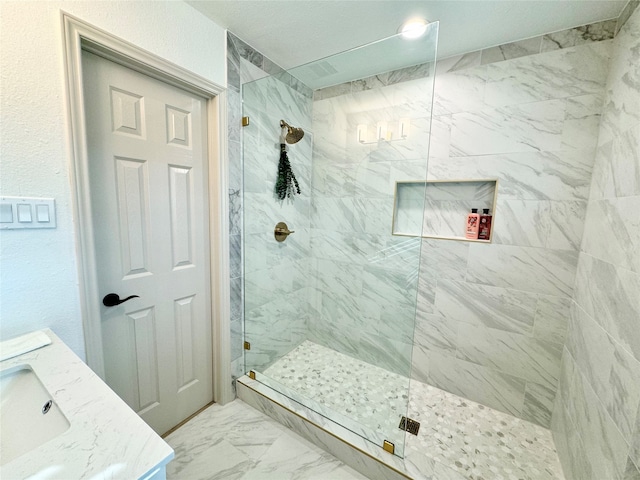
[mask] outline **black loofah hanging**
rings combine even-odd
[[[286,198],[291,198],[293,195],[301,193],[298,182],[292,170],[286,151],[286,146],[283,142],[280,146],[280,159],[278,169],[278,176],[275,187],[275,191],[278,199],[283,200]]]

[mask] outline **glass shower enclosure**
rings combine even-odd
[[[251,346],[245,353],[245,370],[268,386],[379,445],[394,444],[394,454],[403,456],[405,431],[399,427],[408,407],[416,310],[422,280],[419,274],[424,188],[397,189],[398,184],[427,178],[437,31],[439,26],[434,22],[422,37],[410,40],[398,35],[301,66],[269,75],[262,73],[242,87],[243,115],[249,117],[249,125],[243,129],[244,233],[244,277],[245,339]],[[306,132],[300,141],[284,147],[301,192],[280,201],[275,190],[281,156],[281,121]],[[283,222],[290,235],[275,235],[278,222]]]

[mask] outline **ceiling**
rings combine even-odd
[[[628,1],[562,0],[439,0],[248,0],[186,0],[189,4],[258,50],[285,69],[297,66],[396,34],[400,25],[410,17],[420,17],[440,22],[438,40],[438,57],[443,58],[509,42],[617,17]]]

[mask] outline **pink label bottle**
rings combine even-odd
[[[471,213],[467,215],[466,226],[466,230],[465,237],[468,239],[477,239],[479,231],[479,218],[478,209],[474,208]]]

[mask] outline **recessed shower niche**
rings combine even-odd
[[[467,180],[425,180],[397,181],[395,187],[392,235],[403,236],[459,240],[474,242],[490,243],[492,238],[488,240],[466,239],[465,234],[466,217],[472,208],[477,208],[479,213],[488,208],[495,220],[495,210],[497,199],[498,179],[471,179]]]

